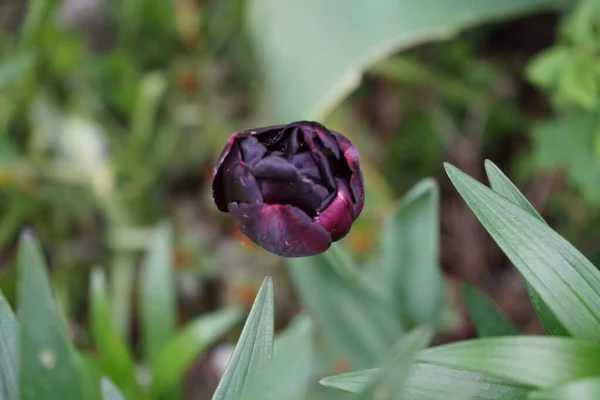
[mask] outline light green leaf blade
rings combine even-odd
[[[82,399],[87,398],[83,378],[83,364],[72,348],[62,319],[52,294],[45,266],[40,249],[32,235],[25,232],[21,237],[18,256],[17,313],[20,327],[19,340],[19,365],[18,370],[19,398],[23,400],[33,399],[58,400],[73,398]]]
[[[101,378],[101,391],[103,400],[123,400],[124,398],[115,385],[107,378]]]
[[[187,369],[200,354],[235,325],[242,318],[242,311],[237,308],[230,308],[201,316],[190,322],[168,342],[158,354],[152,364],[153,378],[153,392],[158,393],[169,389],[180,381]]]
[[[400,392],[404,387],[407,377],[411,370],[413,358],[419,351],[427,347],[432,338],[433,334],[431,328],[422,327],[414,329],[401,337],[384,360],[372,379],[360,392],[356,399],[365,400],[369,400],[377,397],[379,393],[386,393],[390,394]]]
[[[503,336],[516,335],[520,332],[512,323],[497,307],[490,299],[471,285],[463,284],[461,287],[461,291],[466,303],[469,314],[474,324],[479,337]]]
[[[284,399],[289,400],[303,400],[313,372],[313,345],[315,333],[311,319],[306,315],[301,315],[294,320],[286,330],[277,336],[275,340],[273,358],[265,368],[265,375],[268,380],[267,392],[253,394],[252,398],[274,400]]]
[[[321,119],[360,82],[361,74],[366,68],[396,52],[424,42],[448,39],[463,29],[492,20],[507,18],[542,8],[556,7],[569,2],[565,0],[515,0],[493,1],[469,0],[427,0],[415,1],[379,0],[374,3],[370,0],[323,1],[317,0],[251,0],[247,14],[248,23],[266,82],[266,95],[273,118],[281,123],[305,119]]]
[[[486,173],[492,189],[543,222],[546,223],[541,216],[526,198],[518,189],[494,163],[486,159],[485,164]],[[565,336],[570,336],[565,327],[557,320],[555,316],[537,293],[525,279],[524,281],[525,286],[531,300],[537,315],[544,328],[545,332],[550,335]]]
[[[494,191],[503,196],[529,213],[543,222],[545,222],[542,217],[522,193],[494,163],[489,160],[485,160],[485,168],[488,179],[490,183],[490,186]]]
[[[530,399],[535,400],[596,400],[600,398],[600,377],[592,377],[572,381],[564,385],[534,392],[530,395]]]
[[[354,368],[365,368],[371,366],[386,353],[403,331],[391,304],[386,301],[385,295],[376,293],[363,283],[357,274],[341,276],[339,271],[353,271],[355,266],[342,267],[333,265],[327,255],[323,254],[311,257],[288,259],[290,271],[296,290],[306,307],[310,309],[318,326],[322,329],[331,345],[339,352],[348,357]],[[342,257],[337,260],[345,259],[351,261],[348,257]],[[343,252],[340,246],[336,251]]]
[[[413,187],[400,202],[397,208],[386,222],[382,236],[382,262],[396,306],[407,328],[422,325],[435,326],[441,310],[443,294],[443,281],[438,262],[439,258],[439,191],[437,183],[432,179],[425,179]]]
[[[145,357],[150,361],[154,360],[165,344],[172,338],[175,331],[176,315],[176,299],[172,257],[172,243],[171,230],[165,223],[157,227],[150,242],[149,249],[141,274],[140,292],[140,309]]]
[[[422,351],[417,357],[417,361],[481,373],[506,379],[526,385],[544,388],[562,384],[576,379],[600,375],[600,344],[573,338],[538,336],[512,336],[469,340],[435,347]]]
[[[17,373],[18,341],[19,327],[18,322],[10,306],[0,290],[0,399],[13,400],[17,400]]]
[[[253,386],[263,375],[265,366],[273,356],[274,327],[274,305],[272,279],[267,276],[259,290],[238,342],[230,359],[224,373],[212,398],[214,400],[240,400],[246,391],[253,392]]]
[[[454,185],[485,228],[523,276],[538,293],[558,320],[573,336],[597,340],[600,335],[600,272],[588,260],[563,238],[538,219],[453,166],[446,163],[446,171]]]
[[[135,363],[125,341],[120,332],[116,327],[111,316],[111,307],[106,286],[106,279],[104,273],[99,267],[92,271],[91,278],[90,303],[91,333],[99,354],[98,362],[103,373],[111,378],[120,387],[135,391],[137,387],[135,372]]]
[[[402,391],[403,398],[414,400],[516,400],[527,399],[530,389],[526,386],[514,383],[510,381],[487,376],[479,373],[450,368],[445,366],[418,363],[414,364]],[[323,378],[320,382],[324,386],[352,393],[358,393],[373,379],[378,369],[358,371]]]

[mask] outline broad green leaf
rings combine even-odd
[[[232,328],[242,317],[241,309],[229,308],[199,317],[189,323],[169,341],[157,355],[152,365],[153,375],[153,391],[160,392],[171,387],[179,382],[188,368],[198,356],[219,338]]]
[[[253,392],[253,387],[264,375],[264,368],[273,356],[274,326],[274,305],[272,279],[267,276],[259,290],[240,337],[212,399],[217,400],[240,400],[246,391]]]
[[[335,349],[348,357],[354,368],[365,368],[370,366],[386,353],[403,331],[391,304],[385,301],[385,295],[376,293],[357,276],[350,279],[339,274],[340,270],[351,270],[355,267],[334,267],[327,256],[323,254],[310,257],[289,259],[290,272],[296,289],[303,302],[312,312],[318,325],[324,332],[328,340]],[[344,251],[340,247],[337,251]],[[339,259],[348,259],[346,256]]]
[[[545,223],[541,216],[526,198],[518,189],[494,163],[486,159],[485,164],[486,173],[492,189],[493,190],[519,206],[525,211],[527,211],[533,216]],[[524,282],[525,286],[535,310],[546,333],[550,335],[565,336],[570,336],[565,327],[557,320],[555,316],[537,293],[525,279]]]
[[[516,335],[520,332],[512,323],[497,307],[490,299],[471,285],[463,284],[461,287],[461,291],[466,303],[469,313],[479,337],[503,336]]]
[[[530,399],[535,400],[595,400],[600,399],[600,377],[596,376],[591,378],[586,378],[572,381],[564,385],[534,392],[530,395]]]
[[[103,373],[108,376],[119,386],[124,389],[135,390],[136,386],[135,368],[135,364],[132,356],[123,337],[116,327],[111,316],[111,306],[108,297],[104,272],[99,267],[92,271],[90,288],[90,303],[91,333],[99,354],[98,362]]]
[[[0,290],[0,399],[13,400],[17,400],[17,361],[18,337],[19,329],[18,322],[10,306]]]
[[[173,271],[172,254],[172,240],[170,227],[161,225],[156,228],[149,245],[149,251],[141,272],[140,295],[139,299],[142,327],[144,350],[147,360],[153,361],[167,342],[172,338],[175,331],[176,303],[175,284]]]
[[[425,325],[435,326],[441,310],[443,291],[443,282],[438,262],[439,256],[439,189],[434,179],[426,179],[417,184],[401,201],[398,207],[386,222],[382,235],[382,256],[383,264],[396,307],[400,314],[406,327]]]
[[[18,261],[18,275],[17,314],[20,326],[19,337],[19,365],[18,370],[19,398],[23,400],[32,399],[58,400],[71,399],[85,399],[87,392],[84,388],[83,373],[83,364],[72,348],[63,321],[51,292],[51,289],[41,251],[32,235],[25,232],[20,239]]]
[[[101,386],[102,400],[122,400],[125,398],[121,394],[116,386],[107,378],[102,378],[101,382]]]
[[[272,400],[304,400],[306,390],[310,383],[313,371],[313,355],[314,329],[311,319],[306,315],[301,315],[294,320],[287,329],[276,337],[274,345],[274,354],[273,358],[266,367],[264,376],[268,377],[267,393],[257,394],[253,398]]]
[[[597,340],[600,336],[600,272],[580,253],[562,237],[537,218],[451,165],[446,163],[445,167],[449,177],[461,195],[486,229],[527,281],[538,293],[558,320],[573,336]]]
[[[527,386],[517,384],[507,380],[496,378],[473,372],[438,365],[415,363],[401,392],[405,399],[416,400],[516,400],[526,399],[530,390]],[[374,378],[378,371],[377,369],[371,369],[342,374],[324,378],[319,382],[327,387],[358,394]]]
[[[408,376],[411,370],[413,358],[419,351],[428,346],[433,334],[430,329],[421,327],[413,330],[400,338],[388,355],[387,355],[371,381],[359,392],[358,399],[365,400],[369,400],[377,397],[379,393],[398,393],[403,389]]]
[[[340,0],[336,1],[306,0],[250,0],[247,13],[248,23],[266,82],[266,95],[273,118],[279,122],[306,119],[321,119],[354,88],[359,84],[362,72],[377,62],[399,51],[425,42],[448,39],[463,29],[492,20],[507,18],[542,8],[555,7],[567,4],[569,0],[506,0],[502,1],[462,0],[376,0]]]
[[[576,379],[600,375],[600,344],[573,338],[538,336],[511,336],[470,340],[434,347],[423,351],[416,357],[417,361],[427,363],[487,374],[493,376],[510,380],[523,384],[543,388],[559,385]]]

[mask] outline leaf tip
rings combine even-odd
[[[28,225],[24,225],[26,226],[23,226],[20,232],[20,238],[22,242],[30,242],[35,240],[35,235],[34,231],[32,227]]]

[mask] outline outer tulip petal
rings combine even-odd
[[[350,189],[355,202],[354,209],[355,219],[360,214],[364,206],[364,184],[362,171],[360,167],[360,161],[358,152],[354,145],[346,138],[337,132],[331,131],[335,137],[346,161],[352,173],[350,179]]]
[[[327,208],[326,208],[314,219],[323,226],[326,231],[330,232],[332,240],[334,242],[344,237],[349,231],[355,218],[353,204],[349,187],[343,180],[337,178],[337,191],[335,196]]]
[[[237,162],[236,160],[240,157],[237,153],[239,148],[237,143],[238,139],[242,139],[248,137],[250,134],[245,131],[237,132],[233,134],[228,138],[227,143],[216,162],[215,167],[214,165],[212,176],[212,193],[214,201],[220,211],[227,212],[227,205],[229,202],[225,200],[224,185],[223,177],[224,173],[222,166],[231,162]]]
[[[328,249],[332,243],[330,234],[318,223],[311,220],[304,212],[297,208],[289,205],[280,205],[229,203],[229,212],[234,216],[236,223],[242,232],[256,243],[270,252],[283,257],[298,257],[309,256],[321,253]]]

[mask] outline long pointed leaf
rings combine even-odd
[[[445,167],[449,177],[461,195],[486,229],[524,277],[538,293],[556,317],[573,336],[597,340],[600,336],[600,272],[580,253],[569,243],[537,218],[451,165],[446,163]]]
[[[518,189],[494,163],[486,159],[485,164],[486,173],[492,189],[543,222],[546,223],[541,216],[526,198]],[[567,329],[561,324],[534,288],[524,278],[524,283],[537,315],[544,328],[545,332],[550,335],[565,336],[569,336]]]
[[[334,348],[349,358],[354,368],[363,368],[371,366],[392,346],[403,330],[391,304],[386,301],[384,295],[379,296],[363,284],[359,278],[348,279],[348,276],[341,276],[338,271],[343,270],[350,271],[351,267],[335,267],[324,254],[311,257],[289,259],[290,270],[296,289],[305,304],[314,313],[316,321]]]
[[[236,308],[229,308],[199,317],[189,323],[166,344],[156,357],[152,365],[153,373],[153,385],[154,391],[161,391],[170,388],[182,378],[186,370],[203,351],[234,326],[242,317],[241,311]]]
[[[562,386],[554,387],[549,389],[533,392],[530,397],[530,399],[535,400],[594,400],[600,399],[600,377],[593,377],[572,381]]]
[[[364,400],[369,400],[377,397],[376,393],[398,393],[404,389],[406,379],[411,371],[412,363],[413,358],[419,351],[428,346],[433,334],[432,329],[420,327],[413,330],[400,338],[394,347],[382,363],[382,365],[374,375],[373,379],[361,390],[357,399]]]
[[[137,387],[135,372],[135,364],[132,356],[123,337],[116,327],[110,314],[111,307],[106,286],[106,281],[104,272],[98,268],[92,271],[91,278],[90,302],[91,332],[99,354],[99,362],[103,373],[109,376],[120,387],[135,391]]]
[[[600,344],[593,342],[570,338],[539,336],[512,336],[469,340],[431,348],[421,352],[417,357],[417,361],[487,374],[500,378],[508,379],[522,384],[544,388],[562,384],[576,379],[600,375]]]
[[[287,329],[276,337],[274,345],[274,356],[266,367],[265,374],[268,380],[267,393],[254,393],[252,398],[258,399],[277,400],[283,399],[290,400],[303,400],[313,372],[313,357],[314,329],[311,319],[306,315],[301,315],[294,320]]]
[[[479,373],[456,369],[444,366],[416,363],[412,369],[401,393],[406,399],[417,400],[526,400],[530,391],[528,387],[505,380],[487,376]],[[352,393],[359,393],[373,379],[378,370],[373,369],[347,373],[324,378],[319,382],[324,386]]]
[[[496,306],[492,301],[471,285],[465,284],[460,288],[466,303],[469,313],[477,331],[479,337],[502,336],[515,335],[519,333],[517,329],[512,323]]]
[[[172,245],[171,230],[165,225],[159,225],[151,238],[149,251],[142,270],[140,293],[140,307],[145,355],[148,360],[154,360],[163,347],[172,337],[175,331],[175,316],[176,310],[175,283],[173,274],[172,255]]]
[[[87,398],[87,392],[84,388],[83,373],[83,364],[77,356],[69,341],[67,333],[55,301],[52,295],[44,261],[38,246],[31,234],[26,233],[21,236],[18,260],[19,269],[17,313],[20,327],[19,342],[19,398],[25,400],[30,399],[61,400],[74,398],[81,399]]]
[[[273,354],[274,328],[274,305],[272,279],[268,276],[264,281],[256,297],[237,344],[212,399],[217,400],[240,400],[246,391],[253,392],[253,386],[262,376],[265,366],[271,358]]]
[[[443,291],[443,282],[439,265],[439,190],[436,182],[430,178],[417,183],[401,201],[397,209],[386,222],[382,236],[382,255],[383,267],[389,280],[390,288],[395,301],[395,305],[403,319],[405,327],[409,328],[426,324],[434,327],[441,310]]]
[[[17,400],[17,373],[18,341],[19,327],[17,319],[8,303],[0,291],[0,399],[13,400]]]

